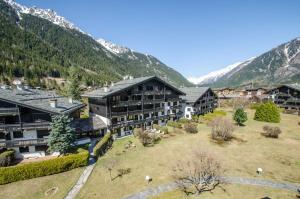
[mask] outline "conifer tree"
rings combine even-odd
[[[75,140],[75,133],[73,128],[71,128],[71,119],[66,115],[57,115],[53,117],[52,116],[51,131],[51,132],[49,136],[48,145],[49,146],[48,150],[51,152],[59,152],[62,154],[64,154],[69,151],[69,150],[72,146],[72,144]]]

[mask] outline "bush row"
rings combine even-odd
[[[96,158],[103,155],[111,146],[113,142],[112,134],[111,132],[107,132],[104,136],[96,145],[93,150],[94,155]]]
[[[15,151],[13,150],[9,150],[5,151],[1,153],[0,154],[0,167],[4,167],[9,166],[11,165],[14,159],[14,157]]]
[[[74,154],[67,155],[53,159],[43,161],[39,162],[35,162],[13,166],[0,168],[0,184],[5,184],[21,180],[24,180],[44,176],[50,175],[63,172],[79,167],[86,166],[88,162],[89,157],[89,153],[85,149],[85,151]]]

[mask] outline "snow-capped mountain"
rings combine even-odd
[[[30,14],[34,16],[35,16],[48,20],[53,23],[62,27],[70,29],[74,29],[83,33],[84,33],[81,29],[77,27],[72,23],[64,18],[65,17],[60,16],[54,11],[50,9],[43,9],[35,7],[30,7],[30,8],[23,5],[21,5],[17,3],[13,0],[3,0],[7,3],[13,8],[15,9],[20,19],[21,17],[20,13]]]
[[[288,42],[282,44],[259,56],[250,59],[244,62],[240,62],[236,64],[231,65],[219,71],[213,72],[203,77],[197,78],[189,78],[190,81],[201,84],[209,84],[215,87],[239,86],[248,84],[265,85],[276,84],[291,83],[300,83],[300,36]]]
[[[113,43],[109,41],[105,40],[101,38],[96,41],[99,43],[106,48],[106,49],[115,54],[122,54],[127,53],[131,51],[132,51],[132,50],[126,47],[121,46]]]
[[[40,71],[39,75],[48,76],[47,71],[56,71],[49,75],[59,76],[63,74],[68,75],[64,72],[66,67],[74,66],[82,68],[85,74],[83,79],[89,84],[100,84],[104,81],[116,81],[126,75],[137,77],[152,75],[157,75],[165,78],[177,85],[192,85],[189,81],[179,73],[173,69],[169,67],[153,56],[134,51],[129,48],[118,45],[103,39],[97,40],[90,35],[85,33],[72,23],[51,9],[43,9],[35,7],[29,7],[21,5],[13,0],[0,0],[0,25],[3,32],[11,33],[0,36],[5,42],[0,43],[2,51],[0,54],[0,66],[7,62],[19,65],[18,56],[25,58],[24,63],[21,67],[25,70],[30,68],[34,76],[36,70]],[[24,45],[24,36],[26,32],[26,40],[26,45]],[[42,71],[40,67],[44,67]],[[9,70],[9,67],[4,70]]]
[[[231,64],[222,69],[211,72],[203,76],[197,77],[189,77],[188,80],[193,83],[196,84],[211,84],[215,82],[220,78],[229,73],[235,69],[240,69],[251,62],[255,57],[254,57],[242,62],[237,62],[233,64]]]

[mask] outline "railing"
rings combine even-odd
[[[19,113],[19,109],[17,108],[0,108],[0,116],[14,115],[18,115]]]
[[[0,141],[0,147],[6,147],[4,148],[11,147],[28,146],[40,145],[44,145],[47,144],[48,140],[48,138],[35,138],[33,139],[26,139],[14,140],[10,140]]]
[[[25,123],[9,124],[0,124],[0,130],[6,130],[13,129],[11,130],[28,129],[48,129],[50,126],[50,122],[37,122],[33,123]]]
[[[137,105],[141,105],[142,103],[147,104],[151,104],[164,102],[164,99],[144,99],[143,101],[141,100],[133,100],[123,101],[113,102],[111,103],[113,107],[121,107],[128,106]]]
[[[161,116],[156,116],[149,118],[138,120],[122,121],[118,122],[114,124],[112,124],[112,127],[116,127],[125,126],[132,125],[141,124],[145,122],[150,122],[155,120],[166,119],[170,117],[170,115],[163,115]]]

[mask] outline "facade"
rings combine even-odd
[[[6,86],[2,86],[0,89],[0,148],[11,148],[15,150],[17,158],[25,158],[45,156],[47,147],[48,136],[50,132],[50,124],[52,116],[58,114],[66,114],[75,119],[80,117],[79,110],[84,106],[81,102],[58,96],[54,93],[35,89],[23,88],[20,84],[17,89],[12,89]]]
[[[184,95],[184,93],[156,76],[149,76],[151,77],[132,78],[115,83],[110,86],[95,90],[82,96],[88,98],[90,114],[99,117],[105,122],[109,129],[121,136],[132,134],[135,127],[148,128],[153,124],[165,125],[168,120],[175,120],[179,118],[180,112],[180,95]]]
[[[213,92],[211,88],[207,87],[183,87],[185,88],[181,88],[182,92],[186,93],[186,95],[181,97],[182,99],[182,109],[183,117],[189,119],[191,119],[193,114],[197,115],[201,115],[206,113],[211,112],[218,106],[218,99],[217,95]]]
[[[300,84],[285,84],[287,85],[282,85],[270,90],[268,93],[269,94],[269,98],[273,100],[272,101],[280,107],[282,108],[289,109],[300,110]]]

